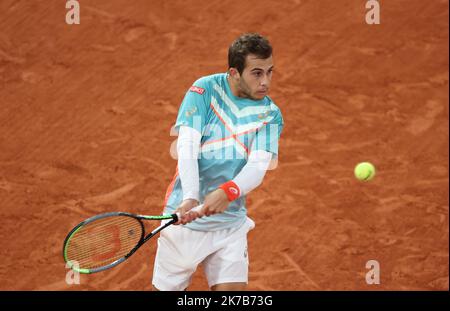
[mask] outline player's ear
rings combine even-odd
[[[228,69],[228,72],[231,77],[231,78],[235,79],[239,79],[240,78],[240,74],[238,70],[236,68],[232,67]]]

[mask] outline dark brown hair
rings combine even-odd
[[[253,54],[259,58],[264,59],[269,58],[272,54],[272,48],[268,40],[264,37],[259,34],[255,33],[246,33],[237,38],[231,45],[228,52],[228,62],[229,68],[236,68],[241,75],[245,66],[246,55]]]

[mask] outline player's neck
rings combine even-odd
[[[234,96],[237,97],[242,98],[241,93],[238,87],[232,80],[229,74],[227,74],[227,81],[231,91]]]
[[[240,86],[231,78],[229,74],[227,74],[227,81],[230,89],[232,93],[236,98],[243,99],[247,99],[255,101],[258,101],[258,99],[255,99],[250,96],[240,88]]]

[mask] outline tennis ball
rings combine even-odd
[[[355,177],[359,180],[362,181],[368,181],[374,178],[375,174],[375,169],[374,165],[368,162],[362,162],[358,164],[357,164],[354,170]]]

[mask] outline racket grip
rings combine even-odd
[[[200,212],[203,207],[203,204],[201,204],[197,206],[188,211],[187,213],[194,212]],[[180,212],[177,212],[176,215],[178,219],[181,217]]]

